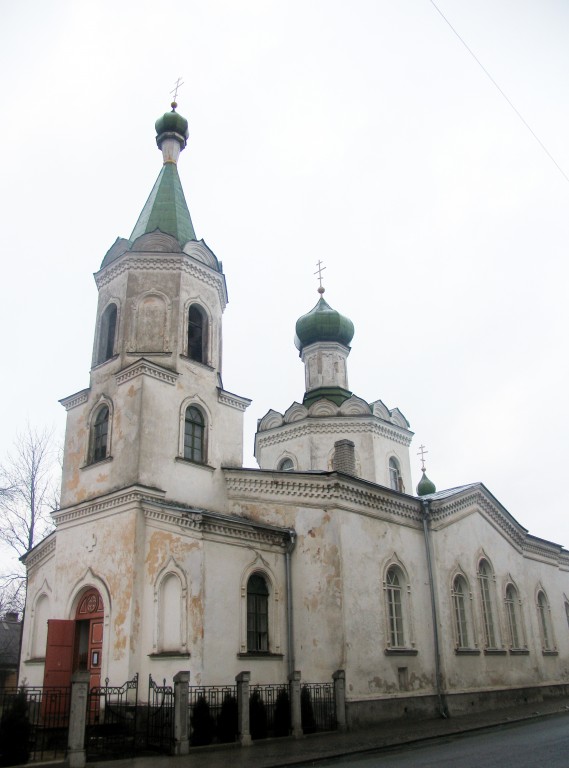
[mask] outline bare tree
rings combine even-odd
[[[51,432],[44,430],[37,430],[28,425],[15,441],[14,448],[0,467],[0,542],[20,558],[48,534],[53,527],[51,513],[58,508],[57,477],[57,454]],[[19,562],[0,575],[0,588],[3,594],[4,602],[8,601],[12,610],[21,610],[25,597],[25,571]]]

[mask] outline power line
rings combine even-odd
[[[515,106],[472,50],[454,27],[439,8],[433,0],[428,0],[439,14],[489,79],[527,129],[567,182],[569,182],[569,177],[564,171],[544,144],[540,139]]]

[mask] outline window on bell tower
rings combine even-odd
[[[114,354],[117,318],[117,308],[116,304],[112,303],[103,311],[100,322],[96,365],[109,360]]]
[[[191,359],[201,363],[207,363],[207,346],[208,324],[207,317],[203,309],[198,304],[192,304],[189,309],[188,314],[188,355]]]
[[[91,444],[91,461],[94,463],[107,458],[108,454],[109,414],[109,409],[106,405],[102,405],[98,410],[92,425]]]

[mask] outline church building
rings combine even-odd
[[[240,671],[250,670],[252,683],[282,683],[296,669],[307,682],[329,682],[336,670],[345,670],[348,724],[352,727],[398,716],[457,712],[563,693],[569,682],[569,551],[528,533],[481,482],[439,492],[424,473],[416,491],[412,486],[409,450],[413,434],[403,412],[378,400],[368,403],[348,388],[348,359],[355,326],[327,302],[321,285],[316,306],[296,321],[296,345],[305,367],[305,389],[283,414],[272,409],[259,419],[254,448],[259,468],[243,468],[243,415],[251,400],[224,389],[222,378],[222,319],[228,296],[222,263],[194,229],[178,173],[178,159],[188,139],[188,124],[173,105],[156,123],[156,140],[164,158],[161,171],[129,239],[118,238],[104,257],[94,280],[99,291],[89,386],[61,400],[67,414],[60,510],[54,514],[55,530],[24,557],[29,579],[19,679],[30,685],[67,685],[74,670],[88,669],[92,686],[107,679],[117,686],[137,674],[170,681],[179,670],[190,670],[192,684],[231,684]]]

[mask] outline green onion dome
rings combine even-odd
[[[184,147],[189,135],[187,119],[182,116],[175,111],[177,106],[176,102],[171,102],[172,110],[163,114],[155,123],[155,127],[157,135],[157,142],[160,147],[161,138],[166,138],[165,134],[170,135],[175,134],[175,136]]]
[[[354,326],[351,320],[330,307],[326,301],[321,297],[315,307],[308,313],[297,319],[295,345],[301,351],[305,347],[313,343],[326,341],[339,343],[348,347],[354,335]]]
[[[418,484],[417,489],[417,496],[423,496],[428,495],[436,492],[436,487],[434,483],[426,476],[425,469],[422,470],[423,473],[422,477]]]

